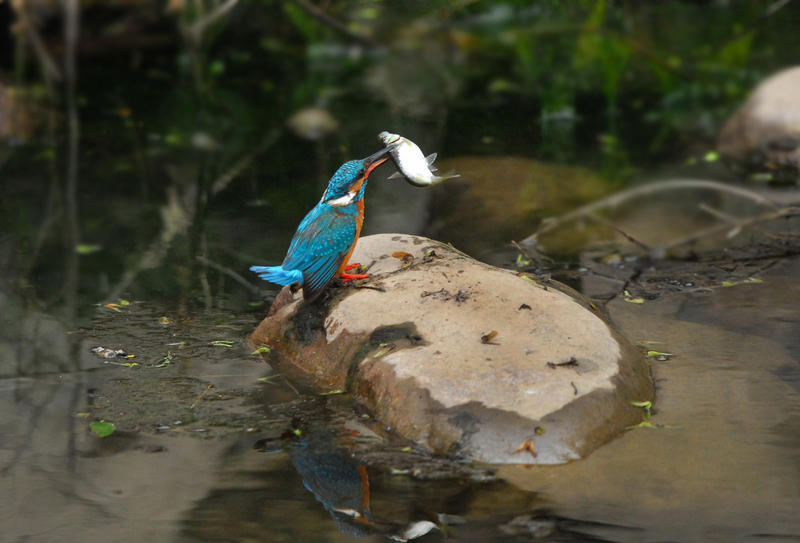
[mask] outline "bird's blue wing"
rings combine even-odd
[[[326,204],[318,204],[306,217],[302,222],[291,242],[289,250],[281,266],[288,270],[300,270],[303,274],[304,299],[311,300],[317,297],[332,279],[354,242],[357,228],[357,211],[356,206],[339,207],[335,208]]]

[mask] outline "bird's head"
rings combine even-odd
[[[352,160],[344,163],[333,175],[323,196],[322,201],[334,206],[347,205],[362,199],[365,191],[368,175],[377,167],[385,162],[389,157],[387,153],[393,148],[387,147],[370,156],[360,160]]]

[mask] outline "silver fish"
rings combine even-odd
[[[394,147],[389,153],[399,171],[391,175],[388,179],[403,177],[411,184],[418,187],[428,187],[450,178],[460,176],[452,171],[440,175],[434,175],[438,170],[433,164],[437,156],[435,152],[426,158],[417,145],[410,140],[399,135],[383,131],[378,135],[378,139],[387,147]]]

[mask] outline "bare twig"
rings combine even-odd
[[[612,229],[645,251],[650,252],[651,248],[628,233],[613,224],[608,220],[598,215],[592,214],[591,218],[603,224]]]
[[[694,243],[704,238],[719,234],[732,227],[745,228],[755,225],[779,219],[800,216],[800,207],[787,207],[739,220],[734,226],[728,222],[721,223],[694,233],[690,235],[660,247],[653,249],[662,254],[671,249],[684,245]]]
[[[78,171],[80,127],[76,101],[77,67],[76,51],[79,30],[80,8],[78,0],[63,0],[64,20],[64,38],[66,46],[64,56],[64,77],[68,126],[66,175],[64,193],[66,216],[66,226],[67,256],[65,260],[66,271],[65,278],[65,303],[69,317],[74,317],[77,310],[77,292],[79,273],[79,262],[76,247],[80,239],[77,198],[78,188]]]
[[[253,294],[260,295],[262,291],[250,283],[239,274],[231,269],[214,262],[203,256],[197,255],[196,259],[207,266],[220,272],[230,277],[235,281],[246,288]]]
[[[543,223],[539,229],[533,234],[520,242],[526,245],[534,245],[539,236],[569,222],[585,218],[594,219],[598,211],[607,208],[614,208],[635,198],[661,192],[685,189],[707,189],[735,195],[772,209],[777,209],[775,203],[755,191],[719,182],[707,180],[680,179],[676,180],[656,182],[631,188],[576,209],[559,217],[553,218]]]
[[[209,384],[205,390],[199,394],[192,404],[189,407],[189,409],[194,409],[197,405],[203,398],[205,394],[209,392],[213,387],[213,384]]]
[[[344,35],[351,40],[370,47],[377,47],[378,44],[368,37],[352,32],[346,25],[333,17],[309,1],[305,0],[293,0],[296,4],[309,14],[324,24]]]
[[[281,133],[281,129],[276,127],[258,144],[229,168],[211,184],[211,194],[215,195],[222,191],[244,170],[251,164],[256,157],[274,144],[277,140]]]
[[[226,2],[218,6],[210,12],[193,22],[185,31],[187,36],[191,38],[196,45],[202,43],[203,35],[209,26],[213,24],[218,20],[225,16],[238,2],[238,0],[227,0]]]
[[[541,267],[545,267],[545,263],[552,265],[555,261],[551,258],[534,249],[536,254],[532,255],[515,240],[511,240],[511,243],[523,257],[527,260],[536,262],[537,266]]]

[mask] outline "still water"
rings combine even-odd
[[[29,108],[31,132],[6,139],[0,149],[0,529],[0,541],[79,543],[115,541],[179,542],[416,541],[800,541],[800,259],[787,256],[757,275],[762,283],[679,289],[635,305],[618,296],[606,308],[625,336],[673,356],[651,362],[657,391],[650,427],[632,428],[584,459],[560,466],[466,466],[427,456],[393,435],[342,395],[316,396],[274,373],[244,341],[265,314],[277,290],[248,273],[250,264],[279,264],[297,223],[317,200],[338,164],[374,153],[382,129],[401,133],[440,157],[437,166],[463,174],[429,191],[386,179],[392,170],[384,165],[370,177],[364,233],[395,232],[433,236],[493,265],[513,267],[518,254],[509,241],[525,239],[541,221],[613,192],[629,181],[680,173],[714,142],[701,98],[720,96],[719,79],[739,94],[760,75],[756,68],[710,76],[693,86],[664,71],[658,81],[672,93],[648,114],[650,93],[617,109],[616,54],[627,63],[629,41],[612,40],[598,57],[588,39],[574,57],[562,58],[572,27],[594,39],[594,22],[517,31],[511,4],[470,15],[451,41],[424,38],[420,47],[430,65],[410,62],[406,47],[371,66],[351,49],[309,45],[307,71],[290,38],[260,40],[261,56],[242,50],[212,62],[213,50],[169,52],[83,72],[74,110],[56,112],[35,102]],[[705,223],[684,217],[686,196],[646,200],[631,213],[643,231],[686,235]],[[557,67],[606,76],[608,97],[581,88],[579,76],[550,77]],[[175,62],[189,62],[190,52],[213,73],[193,82],[174,81]],[[788,54],[793,20],[772,18],[773,55]],[[674,150],[669,139],[689,119],[706,130],[703,139]],[[689,200],[743,215],[751,211],[710,192]],[[576,264],[589,257],[571,252],[570,285],[598,295]],[[722,165],[700,162],[689,174],[729,182]],[[708,34],[690,9],[671,4],[692,26],[704,48]],[[507,46],[518,56],[501,63],[481,50]],[[559,8],[543,4],[525,12],[534,24]],[[114,422],[113,434],[100,438],[91,424]],[[551,63],[543,69],[527,53],[535,47]],[[739,55],[748,58],[749,42],[735,34]],[[125,351],[112,359],[97,355],[95,347]],[[553,88],[539,95],[542,77]],[[658,65],[681,66],[675,56]],[[422,25],[408,34],[439,30]],[[680,55],[696,53],[692,41]],[[576,110],[561,103],[568,94]]]
[[[555,467],[516,466],[429,470],[433,460],[418,454],[363,416],[343,397],[310,397],[272,373],[243,341],[265,312],[262,285],[208,272],[210,288],[202,287],[202,268],[187,271],[173,250],[122,288],[108,283],[94,299],[85,293],[75,321],[36,306],[19,286],[7,283],[2,294],[2,336],[0,516],[6,541],[351,541],[356,536],[378,541],[403,537],[423,520],[438,525],[419,541],[783,541],[800,540],[800,313],[800,261],[788,258],[761,274],[763,282],[709,290],[695,289],[635,305],[616,298],[607,309],[627,336],[675,356],[652,364],[658,394],[650,428],[634,428],[582,460]],[[208,238],[210,245],[230,245],[230,255],[247,251],[235,239],[261,236],[265,218],[224,212],[209,218]],[[397,220],[397,210],[385,203],[371,208],[373,230]],[[184,298],[169,302],[172,281],[183,272],[195,285]],[[100,417],[120,423],[113,435],[101,439],[89,430],[89,422]],[[135,357],[105,360],[89,350],[97,345],[124,350]],[[85,273],[102,283],[105,251],[99,251]],[[271,225],[276,247],[291,234],[290,228]],[[279,249],[249,256],[258,262],[279,260]],[[381,180],[370,187],[376,200],[393,187]],[[512,249],[491,252],[499,265],[510,263]],[[425,192],[411,192],[403,198],[424,198],[408,207],[425,210]],[[135,212],[117,203],[104,220]],[[161,273],[170,275],[163,288],[158,283]],[[122,239],[121,245],[136,250],[135,243]],[[144,244],[138,255],[155,251]],[[48,285],[26,285],[47,292]],[[346,511],[360,511],[361,522]]]

